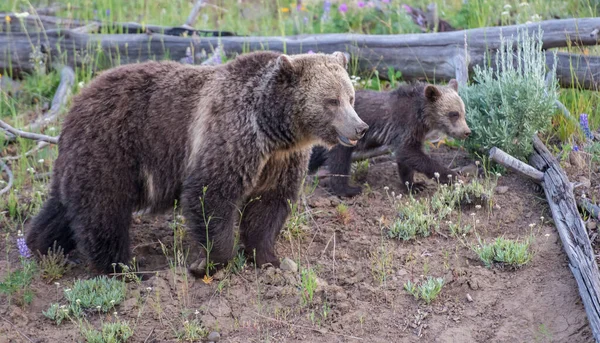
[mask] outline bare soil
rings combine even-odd
[[[386,191],[406,194],[397,176],[395,164],[388,161],[371,165],[367,178],[370,189],[354,199],[341,199],[330,195],[320,186],[299,205],[302,211],[308,210],[308,221],[303,235],[280,235],[277,244],[278,255],[296,260],[301,268],[312,267],[318,276],[318,284],[312,305],[302,305],[300,274],[272,268],[257,269],[249,262],[240,274],[227,275],[219,272],[210,284],[190,276],[187,280],[170,269],[159,242],[171,247],[173,243],[173,231],[169,226],[172,215],[144,217],[134,222],[132,230],[134,251],[143,271],[154,271],[151,277],[138,285],[130,282],[128,299],[117,307],[119,318],[129,321],[136,331],[130,342],[175,342],[175,331],[183,328],[183,308],[192,312],[189,318],[198,317],[208,330],[221,332],[220,342],[570,342],[593,342],[592,337],[577,288],[543,194],[534,184],[511,173],[500,177],[498,186],[508,186],[508,192],[494,195],[496,205],[493,211],[464,209],[462,215],[466,218],[475,213],[477,233],[487,242],[500,236],[523,239],[533,232],[534,260],[520,269],[486,268],[468,245],[477,243],[473,233],[457,240],[446,231],[406,242],[388,238],[385,226],[397,217]],[[7,298],[0,298],[0,342],[74,342],[83,341],[76,324],[67,322],[57,326],[41,314],[51,303],[62,300],[62,291],[38,278],[34,282],[35,298],[28,307],[9,306]],[[412,297],[403,288],[405,281],[422,281],[426,276],[443,277],[446,283],[439,297],[429,305]],[[443,147],[432,152],[435,157],[453,165],[465,165],[472,162],[460,152]],[[91,277],[84,266],[77,266],[59,281],[61,289],[70,285],[74,279]],[[391,255],[384,282],[375,274],[377,264],[386,259],[378,255]],[[86,318],[98,328],[102,322],[114,320],[114,314],[102,316],[95,314]],[[335,208],[341,201],[349,206],[349,218],[342,218]],[[583,172],[576,168],[566,168],[575,181]],[[7,273],[7,262],[2,258],[0,276]],[[9,256],[14,266],[17,260],[14,249]],[[593,181],[589,192],[597,192],[598,185]],[[418,196],[431,196],[432,189]]]

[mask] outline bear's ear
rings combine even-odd
[[[456,79],[452,79],[448,82],[448,86],[455,90],[456,91],[458,91],[458,83]]]
[[[289,73],[293,73],[295,70],[293,63],[291,59],[288,55],[282,54],[283,55],[279,55],[277,59],[276,64],[279,69],[280,70]]]
[[[434,85],[427,85],[424,90],[425,96],[428,100],[432,101],[436,101],[441,95],[441,93],[438,88]]]
[[[347,66],[349,58],[350,58],[348,54],[338,51],[336,51],[332,53],[333,57],[345,68],[343,69],[347,69]]]

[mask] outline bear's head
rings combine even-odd
[[[447,86],[427,85],[424,89],[424,93],[425,101],[423,114],[432,130],[440,131],[445,134],[456,139],[465,139],[472,133],[467,124],[465,106],[461,98],[458,93],[458,83],[455,79],[451,79]]]
[[[294,90],[294,99],[297,110],[293,119],[293,124],[302,134],[302,139],[311,141],[331,147],[339,143],[346,146],[354,146],[367,130],[369,126],[361,120],[354,109],[355,91],[349,76],[346,70],[348,61],[346,55],[340,52],[335,52],[331,54],[314,54],[280,55],[276,62],[280,72],[289,75],[292,80],[291,84]]]

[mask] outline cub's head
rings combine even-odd
[[[339,143],[346,146],[354,146],[367,130],[369,126],[360,119],[354,109],[355,91],[346,69],[348,60],[342,52],[335,52],[329,55],[319,54],[279,55],[276,63],[280,73],[289,75],[293,80],[290,84],[293,91],[295,117],[292,119],[295,130],[303,139],[313,141],[331,147]]]
[[[424,114],[431,129],[440,131],[451,137],[458,139],[465,139],[472,133],[467,124],[465,114],[465,106],[461,98],[458,93],[458,84],[456,80],[452,78],[446,86],[427,85],[424,90],[425,101]]]

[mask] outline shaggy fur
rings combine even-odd
[[[401,86],[393,91],[385,92],[378,92],[366,90],[357,91],[355,108],[360,117],[369,125],[370,129],[355,148],[338,145],[329,151],[322,147],[314,147],[309,166],[309,172],[315,172],[322,164],[327,164],[329,171],[332,175],[350,175],[351,155],[355,149],[366,150],[385,145],[393,147],[397,161],[399,174],[403,183],[408,182],[414,191],[421,191],[424,184],[412,182],[415,170],[433,179],[435,172],[440,174],[440,182],[445,183],[449,182],[448,174],[456,178],[456,173],[438,163],[425,154],[422,149],[423,143],[430,135],[440,132],[458,139],[465,139],[471,132],[465,120],[465,106],[457,92],[458,86],[456,80],[451,80],[447,86],[438,86],[421,83]],[[355,196],[361,192],[361,187],[350,186],[348,176],[331,176],[328,184],[334,193],[341,196]]]
[[[130,223],[133,210],[145,209],[157,214],[171,208],[178,199],[192,235],[204,247],[211,241],[210,260],[217,264],[225,264],[233,255],[235,214],[251,199],[260,197],[245,208],[241,224],[241,240],[250,255],[255,248],[257,264],[269,263],[279,265],[274,248],[274,242],[289,212],[287,201],[296,199],[301,181],[306,171],[311,147],[317,143],[332,146],[341,140],[359,140],[368,127],[353,111],[354,90],[345,68],[347,62],[343,53],[287,56],[272,52],[257,52],[241,56],[222,66],[192,66],[171,62],[149,62],[114,68],[98,76],[76,97],[63,125],[49,198],[27,232],[27,244],[34,251],[45,253],[55,240],[67,253],[76,247],[87,255],[98,272],[111,272],[113,263],[130,261]]]

